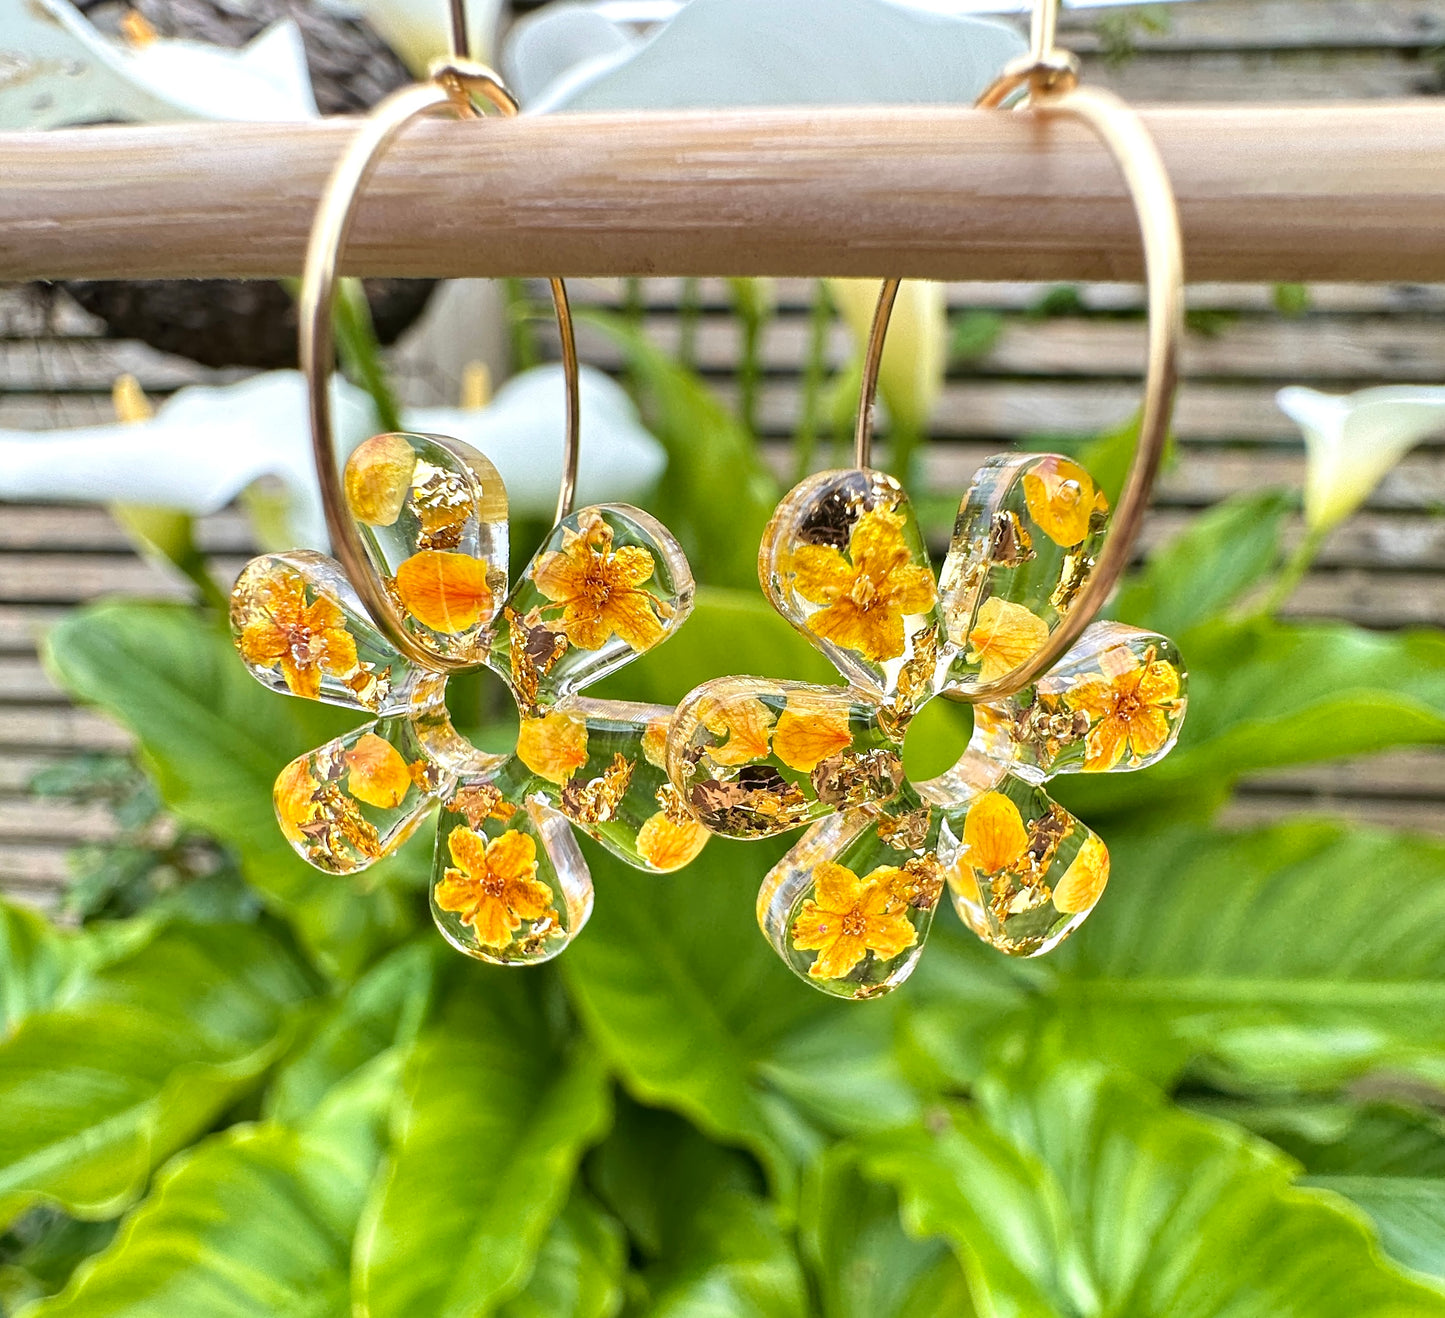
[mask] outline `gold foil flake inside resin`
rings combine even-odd
[[[1017,514],[1007,509],[996,513],[991,524],[987,551],[988,565],[1006,568],[1015,568],[1036,558],[1031,538]]]
[[[422,550],[454,550],[461,542],[467,523],[473,512],[473,495],[469,482],[456,472],[448,471],[423,460],[417,460],[413,474],[410,495],[411,506],[420,524],[416,545]]]
[[[882,802],[890,799],[897,794],[905,778],[901,758],[893,752],[878,748],[861,752],[845,752],[820,762],[812,772],[811,779],[816,798],[839,811],[869,802]]]
[[[392,688],[392,669],[390,665],[380,669],[369,663],[361,663],[355,673],[345,679],[345,684],[364,707],[374,710],[379,709],[389,698]]]
[[[570,648],[566,635],[551,630],[542,622],[539,609],[531,609],[524,617],[509,606],[503,611],[509,628],[509,661],[514,693],[524,713],[531,714],[537,710],[540,684]]]
[[[770,765],[747,765],[730,781],[706,780],[692,786],[688,802],[696,816],[712,830],[733,837],[761,837],[806,820],[809,802],[803,792]]]
[[[918,851],[926,844],[932,819],[932,808],[925,804],[917,809],[899,816],[884,815],[879,819],[876,829],[879,840],[892,849],[902,851]]]
[[[907,861],[890,882],[890,895],[901,905],[924,911],[932,910],[936,905],[945,885],[945,872],[935,853],[929,852]]]
[[[446,805],[449,810],[464,817],[472,830],[480,830],[487,820],[506,822],[516,813],[517,807],[506,801],[498,788],[488,783],[463,786]]]
[[[689,823],[696,822],[681,792],[669,782],[664,782],[655,792],[655,799],[665,817],[673,824],[679,826]]]
[[[1036,694],[1034,700],[1019,713],[1009,733],[1015,742],[1031,749],[1042,760],[1051,764],[1064,748],[1083,739],[1089,731],[1090,721],[1088,714],[1081,710],[1070,709],[1066,703]],[[979,706],[975,714],[976,718],[990,719],[996,716],[986,707]]]
[[[628,759],[619,752],[614,754],[611,762],[601,775],[583,783],[575,778],[568,781],[563,788],[560,799],[563,812],[577,822],[583,824],[596,824],[612,820],[622,799],[627,793],[635,768],[635,762]]]
[[[1061,616],[1069,610],[1074,600],[1087,582],[1096,564],[1096,559],[1087,553],[1071,551],[1064,556],[1059,581],[1049,597],[1049,603]]]

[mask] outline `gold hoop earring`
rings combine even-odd
[[[565,287],[553,279],[567,397],[563,469],[554,528],[509,591],[507,497],[499,473],[482,453],[449,437],[405,432],[375,435],[338,464],[328,391],[335,353],[331,317],[340,258],[363,191],[387,147],[410,123],[441,110],[474,117],[476,97],[511,115],[517,104],[495,73],[465,59],[460,34],[452,57],[433,66],[431,82],[397,92],[373,112],[337,165],[319,204],[308,250],[301,302],[301,361],[308,382],[315,468],[338,561],[308,550],[262,556],[246,566],[232,594],[231,623],[237,648],[252,674],[271,689],[369,712],[375,721],[293,761],[277,777],[273,800],[282,832],[307,863],[335,874],[356,873],[393,852],[440,806],[430,894],[432,916],[445,939],[466,954],[503,965],[545,962],[563,949],[588,920],[593,896],[591,879],[570,825],[578,826],[631,866],[660,873],[689,863],[709,836],[671,796],[661,758],[672,708],[586,699],[582,689],[667,639],[688,616],[694,595],[691,573],[677,541],[647,512],[623,504],[599,504],[573,511],[580,444],[579,372]],[[449,675],[489,667],[507,683],[521,715],[515,751],[505,755],[480,752],[454,729],[444,699]]]
[[[1184,667],[1167,637],[1093,620],[1127,562],[1163,451],[1175,385],[1175,353],[1182,323],[1182,256],[1172,189],[1158,153],[1138,117],[1114,96],[1077,88],[1077,63],[1053,45],[1054,0],[1038,0],[1031,55],[1005,71],[978,104],[996,108],[1022,89],[1037,115],[1078,117],[1096,131],[1118,162],[1139,216],[1148,272],[1149,346],[1138,450],[1110,529],[1107,500],[1087,472],[1063,455],[1022,454],[990,460],[964,496],[941,577],[936,583],[909,499],[898,480],[870,466],[873,401],[897,280],[883,283],[866,349],[852,469],[813,474],[784,497],[765,532],[759,558],[761,585],[775,608],[835,665],[846,685],[830,687],[732,676],[705,683],[680,702],[667,756],[671,783],[708,829],[728,837],[755,838],[813,825],[762,882],[757,905],[759,924],[784,961],[811,985],[838,996],[866,999],[896,988],[915,967],[945,884],[964,923],[991,945],[1014,956],[1045,953],[1082,922],[1108,882],[1108,852],[1100,838],[1047,796],[1042,784],[1056,773],[1138,769],[1159,760],[1175,743],[1186,706]],[[956,765],[938,778],[910,784],[900,754],[906,730],[920,707],[938,694],[975,705],[975,733]]]

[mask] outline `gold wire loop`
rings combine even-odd
[[[1034,10],[1033,52],[1006,69],[975,103],[982,108],[998,107],[1019,89],[1028,89],[1025,105],[1045,123],[1056,117],[1070,117],[1088,125],[1108,150],[1125,181],[1139,224],[1145,258],[1148,325],[1145,379],[1135,455],[1098,562],[1071,609],[1041,650],[1006,674],[965,692],[946,693],[953,699],[971,704],[1002,699],[1029,685],[1059,661],[1103,607],[1127,565],[1146,510],[1165,447],[1177,383],[1177,355],[1183,319],[1183,257],[1174,191],[1156,146],[1138,114],[1111,92],[1077,86],[1077,60],[1053,46],[1053,0],[1043,0]],[[893,278],[882,285],[866,350],[855,438],[855,465],[869,466],[876,387],[887,327],[900,282]]]
[[[373,565],[347,507],[334,439],[329,383],[335,364],[333,313],[338,268],[363,191],[388,147],[414,121],[444,111],[463,119],[478,116],[473,96],[484,98],[506,115],[517,113],[517,103],[496,73],[467,59],[463,53],[439,62],[433,80],[397,91],[372,111],[335,166],[319,201],[309,239],[299,303],[299,357],[308,388],[313,455],[333,550],[373,621],[401,655],[432,670],[455,671],[476,667],[473,662],[424,650],[406,630],[384,582]],[[580,449],[580,395],[573,323],[564,282],[549,280],[561,338],[567,409],[563,470],[555,516],[558,523],[572,510]]]

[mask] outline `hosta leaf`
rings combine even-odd
[[[626,1227],[643,1264],[639,1283],[647,1299],[640,1311],[669,1318],[795,1318],[806,1311],[802,1270],[780,1223],[777,1208],[762,1197],[759,1170],[744,1155],[708,1142],[698,1131],[674,1115],[621,1103],[613,1131],[589,1161],[588,1174],[598,1193]]]
[[[275,1122],[235,1127],[179,1156],[162,1171],[150,1196],[127,1218],[112,1246],[81,1269],[63,1294],[29,1311],[30,1318],[153,1318],[159,1314],[197,1318],[349,1318],[349,1261],[352,1235],[380,1154],[386,1107],[396,1082],[396,1068],[380,1067],[327,1097],[300,1131]]]
[[[114,602],[76,611],[49,633],[45,659],[60,683],[79,700],[98,705],[135,733],[167,806],[175,815],[237,849],[245,875],[278,914],[290,920],[323,962],[345,974],[354,971],[381,947],[397,939],[415,917],[385,884],[397,860],[370,870],[365,888],[314,871],[294,854],[277,827],[271,804],[274,778],[289,761],[359,722],[356,718],[312,702],[276,697],[247,675],[227,636],[191,610],[172,606]]]
[[[12,1033],[28,1014],[49,1005],[76,963],[76,937],[62,933],[37,913],[0,900],[0,1040]]]
[[[164,930],[142,952],[88,979],[65,1006],[31,1016],[0,1050],[0,1223],[37,1198],[52,1199],[80,1217],[113,1216],[142,1190],[153,1167],[209,1125],[220,1112],[253,1087],[286,1043],[293,1011],[314,988],[302,967],[270,934],[255,926],[176,926]]]
[[[1108,613],[1124,622],[1176,637],[1222,612],[1264,579],[1278,564],[1281,530],[1296,500],[1285,491],[1267,490],[1235,496],[1201,514],[1176,538],[1150,556],[1147,566],[1130,576]]]
[[[1335,1175],[1308,1177],[1305,1183],[1344,1196],[1368,1214],[1387,1253],[1401,1264],[1445,1283],[1445,1178]]]
[[[502,1318],[610,1318],[620,1310],[624,1297],[622,1280],[626,1267],[626,1241],[618,1223],[579,1191],[572,1198],[552,1224],[538,1252],[535,1270],[523,1291],[504,1304],[498,1312]]]
[[[1352,1077],[1382,1068],[1407,1070],[1436,1082],[1445,1079],[1445,844],[1424,838],[1314,823],[1298,823],[1234,834],[1187,826],[1109,833],[1114,879],[1090,923],[1046,960],[1013,966],[950,927],[937,930],[907,1000],[911,1041],[954,1082],[966,1083],[994,1051],[1047,1037],[1082,1055],[1098,1055],[1167,1081],[1187,1066],[1230,1087],[1327,1091]]]
[[[269,1117],[294,1124],[303,1120],[326,1093],[390,1048],[407,1046],[416,1036],[431,1001],[439,958],[448,954],[431,938],[399,947],[334,999],[301,1044],[284,1060],[267,1092],[265,1110]]]
[[[1086,1312],[1181,1318],[1328,1317],[1422,1318],[1445,1313],[1445,1292],[1417,1283],[1383,1262],[1362,1219],[1330,1196],[1290,1187],[1294,1164],[1244,1132],[1176,1110],[1139,1082],[1093,1070],[1067,1069],[1048,1074],[1032,1073],[981,1086],[979,1110],[961,1111],[944,1127],[881,1134],[863,1141],[860,1164],[868,1175],[897,1187],[914,1231],[949,1239],[959,1254],[981,1311],[1032,1318]]]
[[[565,1201],[580,1154],[605,1131],[610,1115],[610,1092],[601,1060],[585,1042],[560,1033],[557,988],[544,972],[478,968],[466,963],[455,970],[456,982],[436,1022],[417,1040],[407,1074],[405,1093],[393,1122],[391,1165],[375,1189],[356,1245],[355,1276],[358,1312],[370,1318],[453,1318],[486,1314],[526,1285],[550,1225]]]
[[[900,1220],[898,1198],[890,1187],[863,1179],[856,1168],[856,1149],[847,1144],[834,1146],[813,1164],[804,1191],[800,1221],[804,1252],[812,1267],[822,1318],[961,1318],[974,1312],[965,1277],[951,1250],[939,1239],[915,1239],[906,1233]]]

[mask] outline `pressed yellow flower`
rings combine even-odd
[[[826,545],[801,545],[791,555],[795,590],[805,601],[826,606],[807,619],[806,625],[815,635],[876,662],[901,657],[905,648],[904,616],[926,612],[936,601],[936,587],[929,569],[913,563],[903,535],[903,516],[880,507],[863,514],[852,530],[847,558],[838,548]]]
[[[664,630],[659,614],[665,605],[640,586],[653,576],[655,565],[651,552],[640,546],[613,547],[613,530],[595,513],[581,521],[578,531],[565,530],[562,550],[542,555],[534,572],[535,585],[547,599],[562,607],[561,629],[571,643],[585,650],[598,650],[615,634],[637,653],[651,648],[663,638]]]
[[[1030,839],[1017,805],[1000,791],[988,791],[979,796],[969,808],[965,821],[961,863],[976,873],[992,876],[1015,868],[1023,857]]]
[[[1065,914],[1075,914],[1087,911],[1098,901],[1108,881],[1110,869],[1108,849],[1098,836],[1090,836],[1082,845],[1052,893],[1052,901],[1058,911]]]
[[[342,678],[359,667],[355,640],[345,627],[346,618],[338,603],[319,593],[311,605],[305,603],[306,582],[298,572],[281,569],[265,580],[244,603],[252,606],[237,646],[246,662],[268,669],[279,662],[288,689],[294,694],[315,700],[319,695],[323,673]]]
[[[1085,769],[1106,771],[1118,763],[1128,751],[1142,759],[1157,753],[1169,737],[1169,717],[1181,690],[1178,670],[1167,661],[1155,659],[1151,648],[1143,662],[1123,648],[1105,654],[1105,671],[1101,679],[1080,685],[1068,697],[1070,704],[1097,720],[1087,739]]]
[[[1029,513],[1033,520],[1055,543],[1067,548],[1080,544],[1088,534],[1090,520],[1094,512],[1107,510],[1107,500],[1084,468],[1067,459],[1051,455],[1040,460],[1023,478],[1022,484]]]
[[[359,446],[347,461],[344,476],[344,485],[348,507],[361,522],[376,526],[391,526],[396,522],[404,506],[410,488],[417,459],[411,444],[401,435],[386,434],[372,437]]]
[[[651,721],[641,739],[642,750],[646,761],[656,767],[665,767],[667,742],[670,725],[668,719],[662,718]]]
[[[642,858],[656,869],[667,871],[677,869],[688,863],[698,855],[710,836],[705,828],[696,820],[688,819],[680,824],[669,818],[665,811],[658,811],[643,823],[637,835],[637,849]]]
[[[399,805],[412,785],[412,773],[405,759],[390,742],[373,733],[366,733],[345,755],[345,762],[349,770],[347,788],[353,797],[376,808],[389,809]]]
[[[403,561],[397,569],[395,584],[397,595],[408,612],[432,631],[449,635],[467,631],[492,614],[495,596],[487,582],[487,562],[467,554],[425,549]]]
[[[719,745],[709,748],[707,753],[714,762],[723,765],[742,765],[767,756],[774,718],[773,712],[761,700],[754,697],[734,697],[704,700],[699,707],[699,721],[714,736],[728,738]]]
[[[980,664],[980,677],[985,683],[1005,675],[1038,652],[1048,640],[1049,628],[1044,620],[1026,608],[997,596],[990,596],[979,609],[974,625],[968,635],[967,662]]]
[[[818,763],[848,748],[853,743],[848,711],[808,697],[807,693],[791,693],[777,722],[773,738],[773,753],[792,769],[811,773]]]
[[[277,777],[273,790],[273,799],[277,816],[285,836],[295,844],[304,843],[301,826],[310,822],[317,812],[317,806],[313,798],[319,784],[313,776],[306,758],[302,757],[288,764]]]
[[[882,960],[890,959],[916,943],[916,930],[889,890],[902,871],[894,867],[880,867],[862,879],[845,867],[832,862],[822,862],[813,871],[814,897],[806,901],[792,928],[793,946],[799,950],[819,952],[808,972],[812,978],[837,979],[849,974],[871,950]]]
[[[535,719],[522,719],[515,752],[527,767],[548,781],[560,785],[566,783],[588,760],[588,727],[583,718],[565,711],[553,711]]]
[[[449,833],[448,844],[453,863],[434,890],[439,908],[459,915],[463,924],[470,925],[483,946],[497,948],[505,946],[524,920],[537,920],[550,913],[552,888],[537,879],[536,845],[529,835],[510,829],[489,843],[485,836],[459,824]]]

